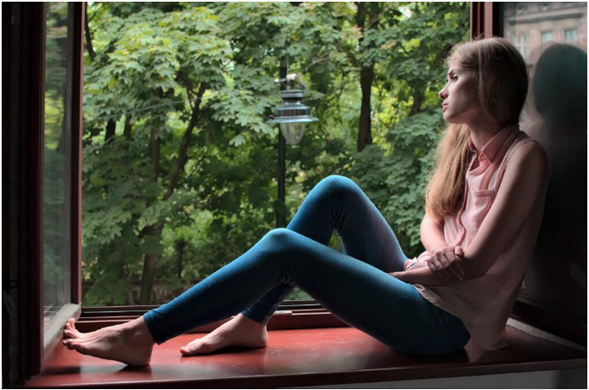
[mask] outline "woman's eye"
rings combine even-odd
[[[456,76],[452,76],[451,78],[452,80],[456,80],[459,78]]]

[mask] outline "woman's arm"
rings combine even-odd
[[[449,279],[441,275],[442,274],[432,272],[423,260],[423,264],[419,263],[407,271],[390,273],[391,276],[410,284],[420,284],[427,287],[452,285],[465,282],[471,279],[466,277],[462,280]]]
[[[460,283],[480,277],[486,274],[495,261],[505,250],[529,214],[537,199],[541,194],[548,177],[548,160],[545,150],[534,141],[520,146],[513,154],[506,168],[502,183],[499,189],[495,200],[471,244],[464,250],[464,254],[457,261],[465,272],[464,281],[449,280],[439,274],[435,274],[427,267],[412,267],[409,271],[390,273],[395,277],[408,283],[429,286],[449,285]]]
[[[506,249],[525,221],[541,193],[548,178],[548,157],[542,147],[534,142],[529,142],[516,149],[508,163],[496,197],[472,242],[464,251],[464,255],[457,261],[467,275],[473,275],[477,277],[485,275],[494,262]]]
[[[493,203],[471,244],[464,250],[464,254],[458,261],[466,273],[481,276],[485,275],[495,261],[506,249],[528,216],[541,193],[548,178],[548,159],[545,151],[540,145],[534,142],[529,142],[516,149],[505,169],[503,179]]]
[[[426,213],[422,221],[420,229],[421,236],[421,240],[426,250],[431,253],[440,248],[447,245],[447,244],[444,238],[444,221],[439,221],[434,218],[427,213]]]

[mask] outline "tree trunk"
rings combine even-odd
[[[367,145],[372,144],[371,125],[371,89],[374,78],[374,64],[363,65],[360,72],[360,82],[362,97],[360,114],[358,127],[357,150],[362,151]],[[360,50],[362,50],[364,38],[370,28],[377,28],[378,24],[375,20],[366,26],[367,17],[369,21],[371,16],[368,10],[371,6],[367,3],[361,2],[357,2],[356,24],[361,29],[363,34],[359,41]],[[372,50],[374,46],[372,43],[366,50]]]
[[[157,261],[158,255],[154,254],[144,254],[144,265],[141,283],[141,290],[139,302],[140,305],[150,305],[152,301],[152,294],[154,281],[156,261]],[[155,226],[150,226],[146,235],[159,239],[161,239],[163,228],[163,224]]]
[[[84,45],[86,49],[87,49],[91,60],[93,61],[96,55],[93,49],[92,41],[91,37],[91,33],[89,25],[88,14],[87,7],[88,9],[88,3],[86,3],[85,10],[85,32],[86,44]]]
[[[131,114],[127,114],[125,120],[124,130],[123,135],[125,139],[125,140],[130,141],[131,139],[131,128],[132,130],[131,121]]]
[[[421,112],[421,108],[425,100],[425,91],[421,88],[420,90],[414,93],[413,96],[413,103],[410,112],[409,116],[415,115]]]
[[[371,89],[374,78],[374,67],[373,65],[369,67],[363,67],[361,70],[360,81],[362,96],[358,131],[357,148],[358,151],[362,151],[367,145],[372,144],[371,125]]]
[[[409,116],[415,115],[421,112],[421,108],[425,100],[425,93],[427,89],[427,85],[422,85],[418,84],[413,86],[412,95],[413,99],[413,103],[410,111]],[[426,43],[425,40],[421,40],[419,44],[419,51],[423,52]],[[417,8],[416,14],[419,14],[418,6]]]
[[[144,265],[141,286],[140,305],[151,305],[152,292],[155,272],[155,266],[158,256],[158,255],[145,253],[144,258]],[[158,182],[157,181],[159,171],[160,139],[155,139],[155,130],[152,129],[150,138],[151,150],[152,174],[152,181]],[[161,239],[161,235],[163,228],[163,224],[159,225],[151,226],[146,226],[146,237],[152,237],[156,239]],[[151,202],[147,202],[147,207],[149,207]]]
[[[177,275],[180,280],[182,278],[183,262],[184,249],[186,245],[186,241],[183,240],[183,239],[179,239],[181,240],[176,241],[177,263]]]
[[[160,152],[161,138],[156,138],[155,129],[152,128],[150,132],[150,156],[152,169],[151,173],[151,177],[152,181],[157,182],[159,174],[160,164]]]
[[[155,266],[158,256],[159,255],[146,253],[144,256],[144,265],[141,286],[140,305],[147,305],[151,304],[153,286],[155,271]],[[156,128],[155,124],[152,124],[150,132],[150,155],[152,171],[151,172],[151,180],[157,183],[160,169],[160,151],[161,139],[156,137]],[[161,235],[163,228],[163,223],[149,226],[146,226],[146,239],[150,237],[157,239],[161,239]],[[158,89],[155,94],[161,98],[162,94],[162,90]],[[147,200],[147,207],[151,206],[151,200]]]
[[[105,143],[106,143],[114,137],[116,128],[116,123],[113,119],[109,119],[107,123],[105,135],[105,140],[104,138]]]

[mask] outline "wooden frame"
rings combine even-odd
[[[8,113],[3,122],[9,142],[5,144],[7,148],[12,147],[12,154],[7,154],[10,180],[10,200],[14,202],[9,209],[15,211],[3,219],[5,230],[3,250],[6,259],[3,265],[3,288],[10,293],[2,296],[5,306],[14,307],[15,322],[3,322],[8,326],[2,334],[6,346],[11,337],[19,352],[17,361],[13,361],[15,354],[6,348],[3,355],[8,363],[3,366],[5,385],[21,384],[41,371],[61,338],[61,322],[72,316],[79,316],[81,309],[81,154],[83,51],[84,2],[69,5],[73,22],[72,35],[73,39],[71,93],[69,110],[72,135],[71,162],[71,191],[66,198],[71,198],[72,209],[69,217],[71,224],[71,301],[63,306],[46,328],[43,323],[44,313],[43,243],[44,239],[44,120],[46,21],[46,3],[14,3],[4,5],[3,31],[8,32],[7,39],[10,52],[3,62],[3,79],[13,81],[4,84],[5,103],[2,110]],[[10,102],[9,97],[16,96],[15,102]],[[3,195],[3,204],[10,201]],[[71,99],[72,95],[80,98]]]
[[[14,382],[14,368],[17,364],[14,356],[9,356],[8,350],[16,346],[14,334],[10,329],[16,327],[16,286],[17,276],[15,267],[9,267],[11,255],[15,252],[17,235],[14,229],[10,229],[11,221],[18,218],[15,210],[9,206],[16,200],[13,189],[18,187],[17,179],[13,173],[19,167],[15,160],[18,158],[17,143],[17,137],[12,136],[17,127],[18,97],[19,89],[15,82],[19,71],[13,51],[19,44],[20,35],[13,28],[13,12],[15,8],[13,3],[3,3],[2,32],[2,46],[5,54],[4,58],[10,58],[10,60],[4,60],[2,68],[3,93],[2,110],[3,116],[2,120],[3,136],[3,185],[10,190],[2,192],[2,203],[4,212],[2,221],[3,229],[3,238],[2,253],[4,260],[2,264],[3,299],[3,318],[2,322],[3,328],[2,334],[4,346],[2,353],[3,362],[2,371],[5,385]]]
[[[40,372],[41,368],[43,336],[43,279],[42,275],[43,265],[43,204],[44,112],[45,40],[45,5],[37,3],[22,3],[20,17],[22,35],[21,76],[20,84],[21,88],[20,110],[21,136],[19,155],[20,170],[19,175],[19,193],[21,202],[19,206],[18,241],[19,272],[18,285],[18,319],[20,326],[20,349],[27,352],[20,355],[21,376],[25,379]]]
[[[82,305],[82,291],[81,286],[82,282],[81,271],[82,251],[81,242],[82,220],[82,151],[83,107],[83,77],[84,39],[85,11],[86,3],[76,3],[74,7],[73,52],[73,64],[72,109],[72,166],[71,229],[72,233],[71,248],[71,303]],[[74,91],[80,91],[77,99]]]
[[[9,221],[8,227],[18,226],[18,255],[20,259],[18,270],[18,318],[21,325],[21,344],[18,350],[26,352],[20,354],[20,378],[25,380],[39,373],[50,355],[41,348],[44,342],[43,313],[43,150],[44,87],[45,4],[21,3],[22,53],[22,76],[20,80],[20,116],[22,138],[18,153],[21,170],[19,186],[21,221]],[[72,158],[71,265],[71,304],[82,305],[81,285],[82,141],[82,92],[83,74],[83,57],[84,3],[76,3],[74,12],[73,95],[80,98],[72,100]],[[290,313],[277,313],[269,322],[269,329],[282,329],[347,326],[319,305],[306,308],[297,306],[291,302],[283,302],[278,311],[290,311]],[[83,332],[127,321],[154,307],[125,306],[117,309],[109,308],[78,308],[76,317],[81,316],[79,327]],[[471,3],[471,38],[502,35],[502,22],[499,18],[501,4],[488,2]],[[518,320],[538,325],[545,314],[532,305],[518,300],[514,312]],[[557,325],[551,323],[552,328],[547,330],[576,342],[583,342],[575,339],[580,334],[578,326],[567,324],[569,331],[560,332]],[[195,329],[193,333],[213,330],[219,323]],[[6,275],[8,271],[3,264],[3,283],[7,280]],[[8,73],[10,77],[10,68],[2,71]],[[16,119],[9,116],[6,120]]]
[[[64,305],[54,317],[49,325],[43,329],[43,346],[41,360],[41,371],[62,337],[63,324],[71,317],[79,318],[81,311],[81,191],[82,115],[83,47],[84,13],[85,2],[68,4],[68,12],[71,12],[71,23],[68,27],[72,29],[71,78],[67,81],[71,84],[70,107],[71,155],[70,186],[70,236],[70,303]]]
[[[471,35],[471,39],[473,40],[477,38],[487,38],[495,36],[501,36],[503,33],[502,22],[499,18],[502,5],[501,3],[493,2],[472,2],[471,5],[470,15]]]

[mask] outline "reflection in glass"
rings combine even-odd
[[[576,29],[568,29],[566,30],[565,31],[565,41],[570,42],[575,41],[577,40]]]
[[[70,167],[71,145],[70,101],[71,45],[72,37],[68,19],[71,14],[68,10],[68,3],[48,3],[46,19],[45,98],[44,149],[44,283],[44,326],[48,324],[55,314],[64,304],[69,303],[71,291],[70,280],[70,255],[71,251],[70,232],[70,208],[71,172]]]
[[[522,129],[541,144],[547,153],[549,161],[549,183],[543,220],[535,250],[526,275],[520,296],[555,313],[561,312],[586,320],[587,264],[587,40],[587,3],[527,3],[525,10],[516,3],[504,3],[504,36],[512,39],[526,31],[528,42],[526,46],[517,46],[527,63],[530,75],[530,90],[520,121]]]

